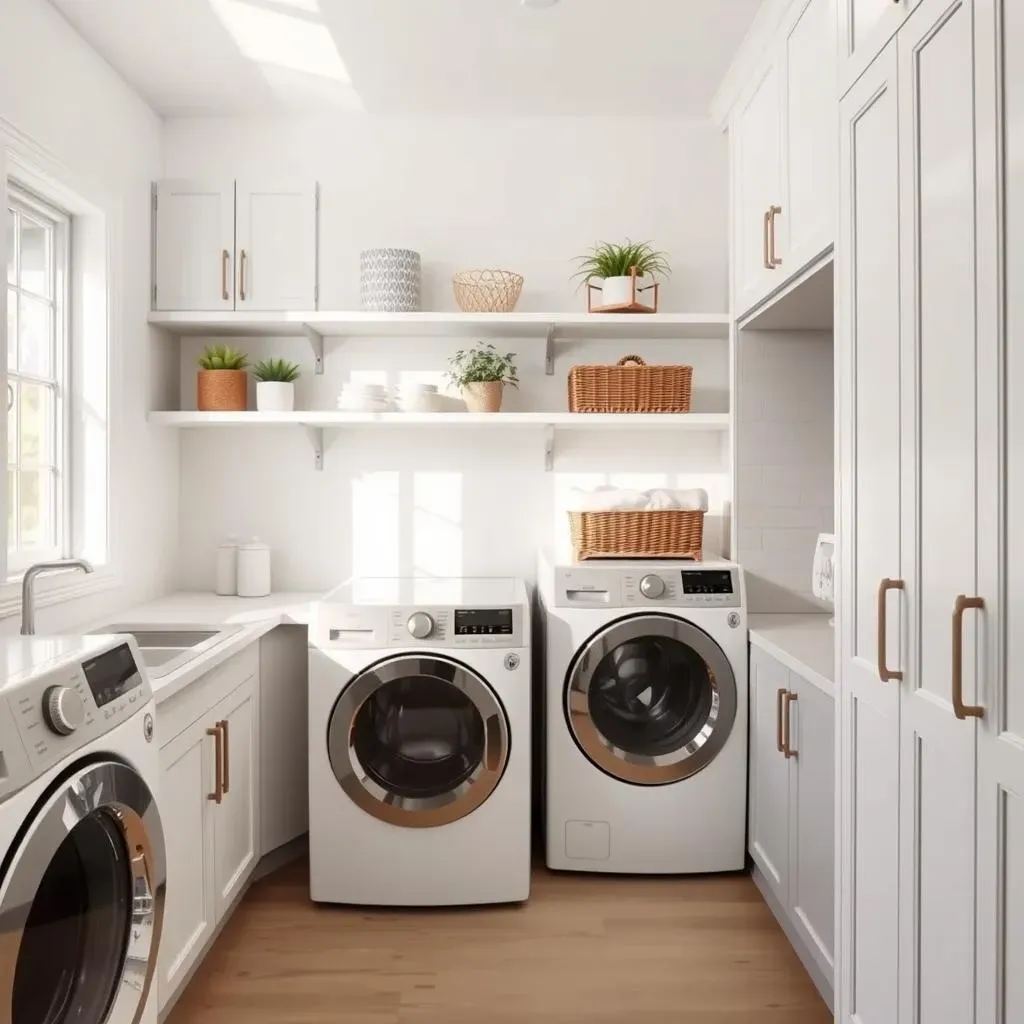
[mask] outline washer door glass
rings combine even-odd
[[[374,816],[400,826],[427,827],[450,823],[472,812],[494,791],[505,769],[509,751],[509,733],[504,709],[486,682],[465,666],[445,658],[399,656],[376,665],[360,674],[346,687],[333,708],[328,733],[329,756],[335,776],[353,802]]]
[[[579,747],[595,765],[622,781],[644,785],[667,784],[689,777],[708,765],[722,748],[731,731],[736,712],[736,685],[733,671],[722,649],[702,630],[688,622],[670,616],[645,614],[617,621],[591,637],[576,656],[566,683],[566,713],[569,726]]]
[[[154,972],[163,905],[163,838],[150,792],[139,776],[122,764],[102,763],[88,766],[64,781],[31,824],[5,871],[0,892],[0,996],[16,1024],[131,1024],[147,995]]]

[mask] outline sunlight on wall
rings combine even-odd
[[[358,577],[384,577],[401,575],[400,562],[400,473],[395,471],[365,473],[352,481],[352,575]]]
[[[463,505],[463,476],[457,472],[416,472],[413,478],[412,512],[413,518],[413,576],[453,577],[462,576],[464,566]]]

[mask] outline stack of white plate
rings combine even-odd
[[[350,382],[342,386],[342,390],[338,397],[337,404],[339,410],[347,412],[390,412],[393,408],[390,388],[384,385],[368,383],[358,383]]]
[[[408,383],[400,386],[397,396],[398,407],[405,412],[416,413],[433,412],[438,411],[443,400],[439,394],[437,385],[420,383]]]

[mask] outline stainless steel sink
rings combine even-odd
[[[152,629],[128,629],[115,631],[129,633],[134,636],[141,649],[176,648],[181,649],[194,647],[218,635],[222,631],[215,629],[182,629],[164,630]]]
[[[158,678],[177,670],[189,661],[213,648],[238,632],[242,628],[237,626],[221,627],[186,625],[177,625],[163,628],[149,624],[141,625],[122,623],[110,623],[92,631],[96,634],[127,634],[134,637],[139,647],[141,656],[151,678]]]

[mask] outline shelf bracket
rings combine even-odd
[[[318,471],[323,470],[324,460],[323,437],[323,428],[306,425],[306,429],[307,435],[313,448],[314,458],[314,468]]]
[[[555,326],[548,326],[546,334],[545,367],[545,374],[549,376],[554,376],[554,346]]]
[[[544,464],[546,472],[552,472],[554,467],[554,440],[555,430],[554,426],[549,424],[545,427],[544,448],[545,459]]]
[[[314,356],[314,373],[321,376],[324,372],[324,339],[322,334],[309,325],[303,325],[303,330],[312,348]]]

